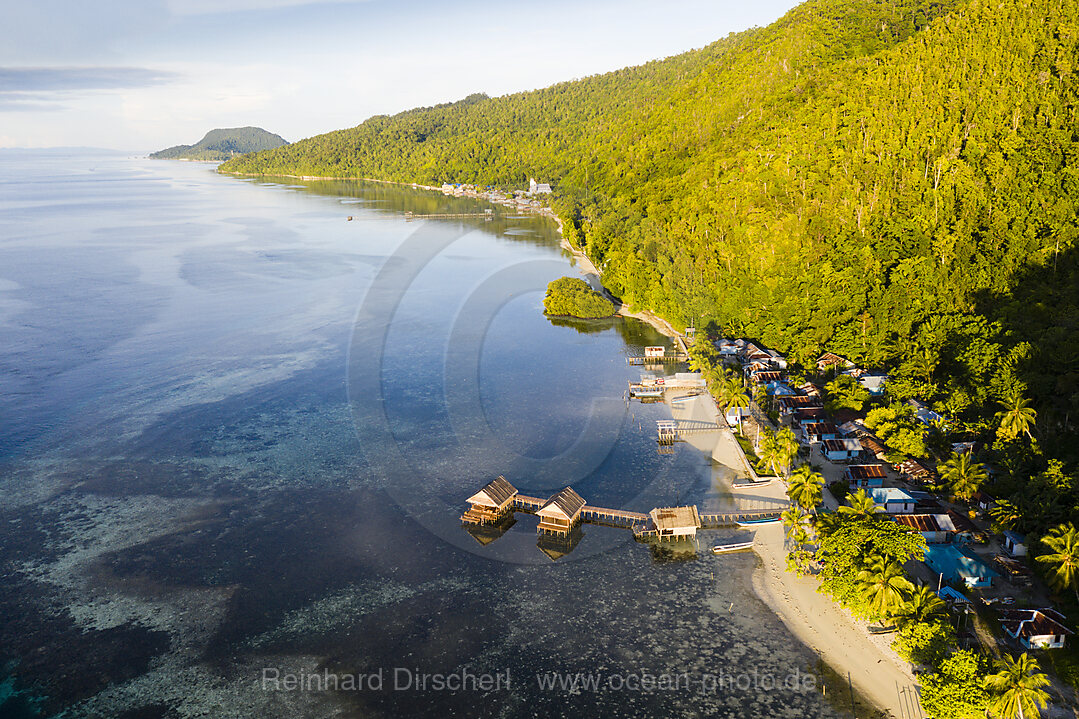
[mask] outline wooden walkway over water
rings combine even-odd
[[[685,435],[719,431],[720,427],[717,423],[695,420],[657,420],[657,439],[660,445],[669,445]]]
[[[464,213],[445,213],[417,214],[411,211],[405,213],[405,221],[428,219],[444,219],[467,218],[477,218],[482,217],[489,221],[493,218],[493,210],[489,209],[482,212]]]
[[[661,364],[670,363],[678,363],[687,362],[689,359],[688,355],[678,354],[668,354],[658,357],[632,356],[627,356],[627,363],[631,365]]]
[[[637,538],[657,537],[659,534],[653,525],[651,515],[647,513],[595,506],[586,504],[579,511],[579,522],[631,530]],[[757,509],[738,512],[708,513],[699,513],[701,525],[699,529],[717,529],[734,527],[748,523],[778,520],[785,506],[777,504]],[[534,514],[547,505],[550,500],[527,495],[515,494],[509,504],[511,511]]]

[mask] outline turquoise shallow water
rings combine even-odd
[[[1,716],[414,716],[831,716],[815,691],[783,682],[816,669],[816,661],[748,589],[754,554],[663,562],[620,530],[588,526],[575,550],[554,562],[536,546],[535,519],[523,516],[500,540],[484,545],[459,527],[463,498],[500,472],[529,494],[544,494],[570,484],[596,504],[643,510],[715,493],[718,471],[691,449],[661,457],[651,435],[664,407],[623,403],[626,382],[639,374],[624,359],[660,338],[637,321],[554,322],[541,315],[542,289],[549,279],[574,272],[548,221],[532,217],[407,222],[403,212],[473,212],[480,204],[382,185],[245,181],[216,175],[209,166],[98,154],[0,153],[0,618]],[[279,676],[368,676],[362,687],[285,689],[262,680]],[[415,677],[472,673],[502,683],[453,690]]]

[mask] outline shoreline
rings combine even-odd
[[[473,192],[463,192],[461,196],[486,202],[495,206],[522,212],[549,217],[556,223],[560,246],[573,256],[579,268],[583,268],[586,281],[616,305],[615,313],[617,316],[628,317],[647,323],[665,336],[677,339],[682,336],[669,322],[647,310],[634,311],[613,295],[602,283],[602,273],[583,252],[573,247],[564,237],[562,220],[548,207],[519,207],[511,208],[491,202],[489,198]],[[227,171],[220,173],[240,177],[276,177],[294,179],[302,181],[359,181],[393,185],[415,189],[432,191],[444,194],[441,187],[371,178],[359,177],[311,176],[306,175],[249,173]]]
[[[902,717],[910,714],[910,706],[905,706],[900,691],[910,692],[917,683],[909,668],[889,646],[895,635],[874,636],[867,632],[868,623],[856,620],[841,606],[817,590],[820,583],[812,576],[802,576],[786,571],[785,531],[781,524],[759,526],[754,532],[753,549],[761,561],[752,573],[752,592],[779,618],[795,638],[816,653],[842,679],[846,676],[861,700],[874,706],[883,716]],[[737,473],[736,465],[742,455],[734,440],[733,434],[713,402],[705,402],[703,412],[694,409],[689,418],[714,422],[721,427],[721,437],[711,452],[712,459]],[[786,499],[786,484],[780,480],[751,485],[755,491],[747,497],[749,501]],[[738,505],[741,495],[735,492],[731,501]],[[707,447],[694,445],[707,453]]]
[[[892,635],[872,636],[849,615],[845,609],[817,590],[818,582],[811,576],[800,576],[786,571],[784,531],[781,524],[756,528],[753,548],[762,563],[753,571],[751,583],[754,594],[778,617],[797,640],[815,652],[841,677],[845,673],[861,697],[870,702],[886,716],[901,717],[906,711],[900,693],[918,683],[889,645]],[[632,311],[612,295],[602,283],[602,273],[585,253],[573,247],[564,236],[562,222],[549,207],[520,209],[551,218],[556,223],[560,246],[574,258],[576,266],[589,284],[614,302],[617,315],[634,318],[647,323],[666,336],[682,342],[681,335],[668,322],[648,311]],[[441,188],[413,183],[406,183],[369,178],[278,175],[232,172],[233,176],[280,177],[307,181],[330,180],[358,180],[442,192]],[[722,437],[709,456],[739,474],[730,457],[734,448],[728,447],[721,451]],[[769,482],[757,496],[786,496],[784,482]],[[712,401],[706,413],[713,414],[722,431],[731,432]],[[472,196],[489,203],[486,197]]]

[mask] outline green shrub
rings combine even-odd
[[[937,668],[948,655],[956,634],[950,625],[940,622],[916,622],[903,628],[892,644],[893,649],[903,658],[912,663]]]

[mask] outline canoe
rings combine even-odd
[[[751,548],[753,544],[752,540],[751,541],[743,542],[720,545],[716,545],[712,547],[712,552],[715,554],[719,554],[743,550]]]
[[[737,522],[738,527],[751,527],[764,524],[778,523],[782,520],[778,517],[774,517],[770,518],[766,518],[746,520]]]

